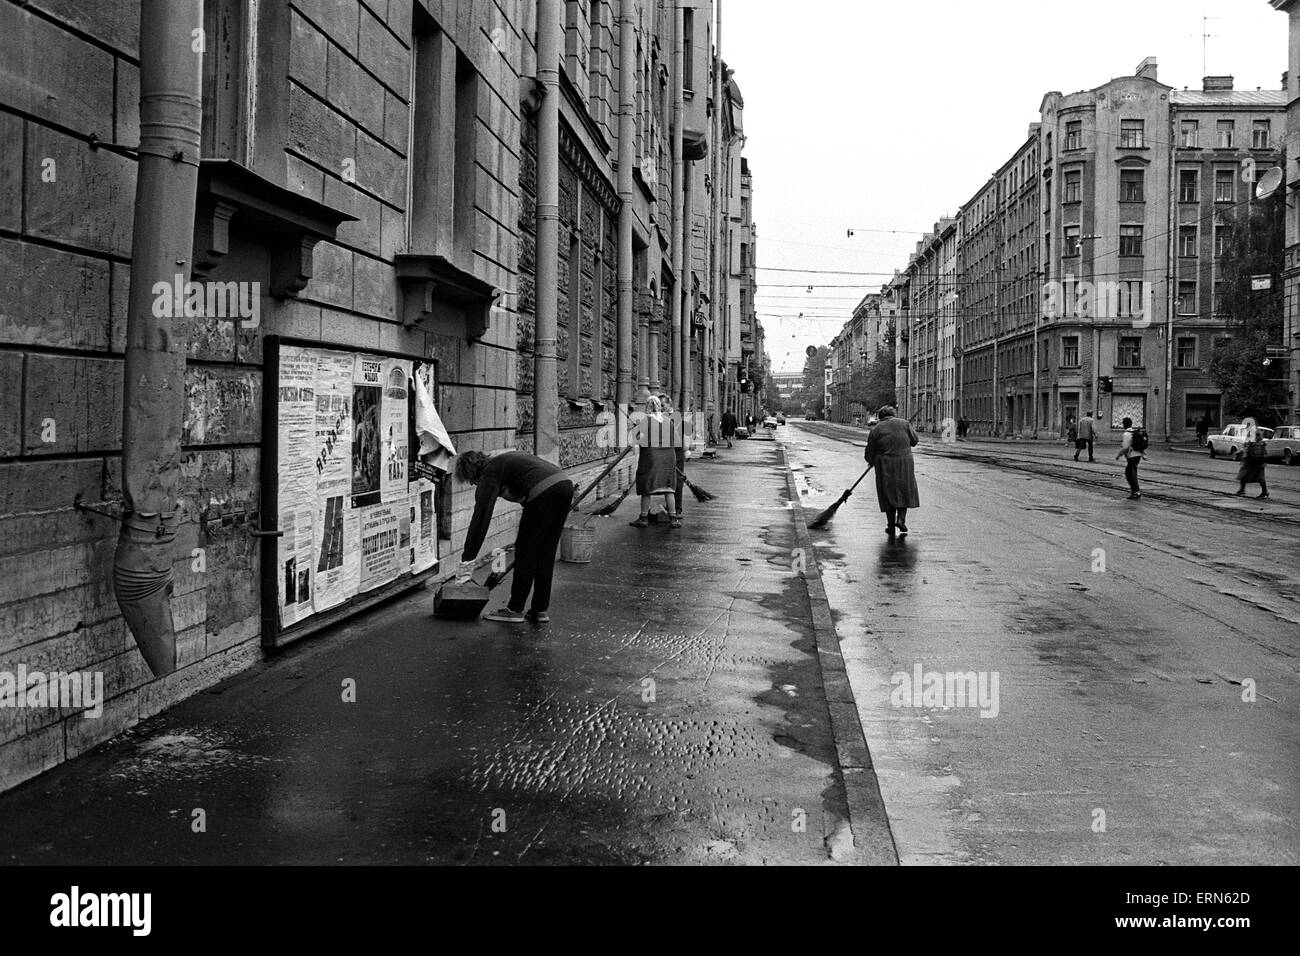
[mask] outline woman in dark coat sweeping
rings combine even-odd
[[[894,407],[884,406],[878,412],[879,423],[872,429],[866,445],[865,460],[873,467],[876,478],[876,488],[881,511],[887,515],[887,533],[893,535],[896,531],[902,534],[909,533],[906,523],[907,509],[920,506],[911,448],[918,443],[918,437],[910,423],[897,417]]]

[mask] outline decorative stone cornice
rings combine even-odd
[[[560,124],[560,156],[577,174],[580,180],[605,208],[610,211],[617,211],[621,205],[615,188],[585,149],[579,138],[563,117]]]
[[[312,275],[313,248],[322,239],[333,240],[337,226],[344,222],[356,221],[356,217],[271,182],[246,167],[227,159],[202,159],[198,178],[193,263],[196,276],[207,275],[229,251],[229,233],[232,221],[250,227],[265,240],[270,250],[270,294],[278,298],[294,295],[305,287]]]

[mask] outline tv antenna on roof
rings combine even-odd
[[[1203,16],[1201,37],[1202,41],[1202,76],[1208,76],[1208,39],[1218,37],[1218,35],[1208,34],[1208,23],[1212,20],[1218,20],[1222,18],[1218,17]]]

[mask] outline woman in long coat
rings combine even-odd
[[[1243,458],[1236,477],[1239,483],[1238,497],[1244,495],[1246,484],[1259,483],[1261,491],[1257,498],[1269,498],[1265,475],[1266,453],[1265,442],[1253,418],[1246,418],[1242,421],[1246,429],[1246,446],[1243,452]]]
[[[681,485],[678,477],[677,434],[680,430],[680,424],[663,397],[651,395],[647,401],[646,415],[641,425],[639,438],[640,446],[636,476],[636,491],[641,499],[640,515],[629,524],[635,527],[648,527],[653,496],[663,494],[667,506],[672,495],[677,495],[677,513],[670,512],[670,528],[680,528],[682,524],[680,491]]]
[[[884,406],[878,412],[879,423],[872,429],[866,445],[865,459],[874,468],[879,505],[888,522],[886,532],[892,536],[896,531],[907,535],[907,509],[920,507],[911,448],[918,443],[918,437],[910,423],[897,417],[894,407]]]

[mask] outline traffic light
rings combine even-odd
[[[1113,379],[1109,376],[1101,376],[1099,379],[1099,388],[1101,392],[1109,393],[1113,392]]]

